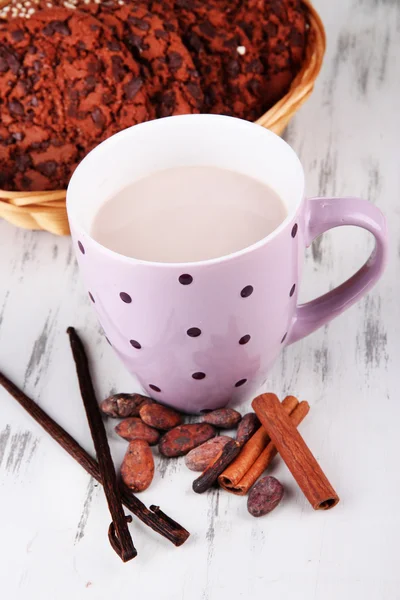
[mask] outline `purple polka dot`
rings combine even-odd
[[[247,334],[240,338],[239,343],[240,345],[244,345],[248,343],[250,341],[251,337],[249,334]]]
[[[296,286],[294,283],[290,291],[290,297],[292,297],[295,291]]]
[[[281,341],[281,343],[285,343],[283,342],[285,341],[287,336],[287,331],[282,338]]]
[[[193,279],[193,277],[189,274],[183,274],[179,276],[179,282],[183,285],[188,285],[192,283]]]
[[[187,330],[187,335],[190,337],[197,337],[201,335],[201,331],[200,329],[196,327],[192,327]]]
[[[80,241],[78,241],[78,245],[79,249],[83,255],[84,253],[85,255],[85,249],[83,245]]]
[[[298,224],[296,223],[293,227],[291,233],[292,238],[295,238],[296,235],[298,230]]]
[[[247,379],[243,379],[239,380],[239,381],[235,383],[235,387],[239,387],[243,385],[247,382]]]
[[[89,297],[92,302],[95,303],[95,300],[92,294],[90,293],[92,292],[88,292]]]
[[[159,387],[152,384],[149,384],[149,388],[156,392],[161,392],[161,389]]]
[[[252,294],[253,292],[253,286],[249,285],[242,289],[240,293],[241,297],[246,298]]]
[[[136,349],[141,349],[141,345],[138,341],[134,340],[130,340],[130,344]]]
[[[132,302],[132,298],[131,297],[128,293],[124,292],[121,292],[120,295],[121,300],[125,303],[130,303]]]
[[[205,378],[206,376],[206,374],[202,372],[196,372],[192,374],[192,378],[196,380],[201,380]]]

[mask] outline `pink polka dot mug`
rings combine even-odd
[[[67,193],[67,210],[78,261],[89,295],[108,340],[129,370],[137,377],[147,394],[166,404],[191,413],[219,407],[251,397],[266,378],[267,373],[282,348],[304,337],[335,317],[363,296],[377,281],[385,266],[387,251],[385,218],[375,206],[360,198],[305,198],[303,169],[294,151],[279,137],[258,125],[230,117],[211,115],[184,115],[151,121],[126,129],[103,142],[84,159],[73,174]],[[239,172],[265,183],[278,193],[286,208],[287,216],[273,232],[254,244],[225,256],[194,262],[154,262],[135,259],[116,253],[95,241],[91,235],[93,219],[102,203],[121,189],[149,173],[170,167],[199,165],[214,166]],[[329,229],[344,225],[356,225],[369,231],[375,236],[375,248],[364,266],[346,282],[324,295],[305,304],[297,304],[304,249],[317,237]]]

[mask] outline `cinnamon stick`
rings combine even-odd
[[[0,371],[0,384],[27,412],[74,460],[84,468],[86,472],[101,484],[103,484],[101,477],[98,463],[82,448],[72,436],[48,415],[35,401],[30,398],[4,375]],[[152,505],[148,508],[133,493],[122,493],[123,504],[142,522],[177,546],[182,545],[190,535],[188,531],[175,521],[163,513],[158,506]]]
[[[246,495],[250,489],[257,480],[268,467],[278,452],[272,441],[270,441],[254,463],[240,481],[235,485],[230,485],[220,481],[220,485],[226,490],[237,495]],[[290,415],[290,419],[296,427],[299,425],[308,413],[310,408],[308,403],[302,400]]]
[[[252,406],[258,417],[299,486],[315,510],[326,510],[335,506],[339,502],[339,498],[313,455],[288,415],[282,408],[281,404],[275,394],[262,394],[252,401]]]
[[[109,540],[113,548],[125,563],[138,555],[135,548],[128,528],[127,519],[124,513],[115,470],[105,428],[96,397],[90,372],[87,355],[82,342],[79,336],[73,327],[68,327],[67,331],[75,364],[81,395],[97,457],[107,503],[112,518],[112,522],[109,528]]]
[[[238,456],[218,478],[219,484],[224,488],[230,488],[237,485],[255,462],[270,441],[270,437],[262,426],[256,432],[244,446],[242,450]],[[298,404],[298,400],[293,396],[287,396],[282,402],[282,406],[285,411],[290,414]]]

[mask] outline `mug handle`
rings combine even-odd
[[[349,225],[361,227],[372,233],[375,238],[375,247],[367,261],[355,274],[343,283],[329,292],[311,301],[297,307],[291,329],[288,338],[288,344],[295,342],[306,336],[337,316],[356,302],[371,289],[381,275],[386,265],[388,247],[386,221],[380,210],[369,202],[360,198],[351,197],[339,198],[317,198],[306,199],[305,214],[305,231],[304,235],[306,247],[310,246],[313,240],[328,230],[336,227]]]

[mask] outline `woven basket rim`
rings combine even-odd
[[[301,0],[308,13],[308,38],[303,66],[293,80],[287,93],[258,119],[254,122],[278,134],[281,133],[295,113],[310,95],[313,89],[316,78],[322,66],[326,45],[326,39],[324,27],[320,17],[310,0]],[[0,217],[5,219],[18,226],[28,229],[43,229],[59,235],[69,235],[69,228],[65,204],[66,190],[40,191],[7,191],[0,189]],[[10,0],[0,0],[0,7],[8,4]]]

